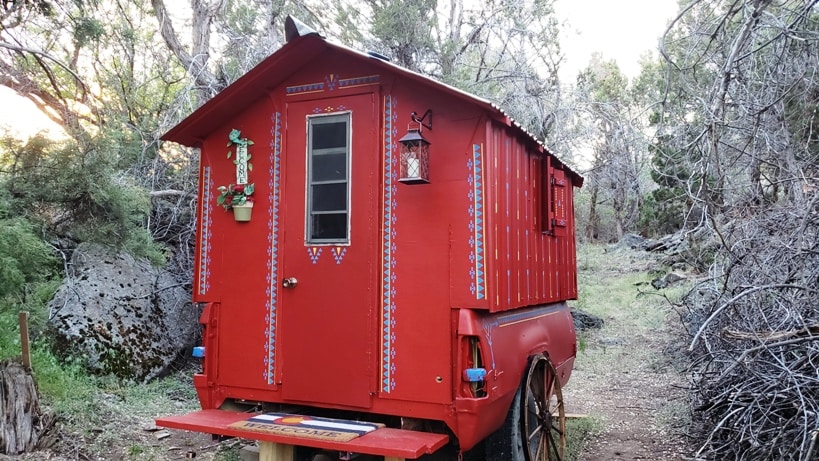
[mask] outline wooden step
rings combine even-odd
[[[381,428],[346,442],[301,438],[288,435],[257,432],[228,427],[232,424],[247,419],[255,415],[249,413],[221,410],[201,410],[183,415],[163,417],[156,420],[157,426],[261,441],[263,448],[276,448],[278,457],[266,459],[280,461],[289,461],[287,453],[292,453],[292,449],[282,448],[289,446],[303,446],[345,452],[383,456],[388,459],[416,459],[425,454],[431,454],[443,447],[448,441],[448,435],[390,428]]]

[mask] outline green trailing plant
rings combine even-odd
[[[228,210],[236,206],[242,206],[249,202],[253,202],[254,198],[252,196],[254,189],[254,184],[231,184],[227,186],[220,186],[216,189],[221,193],[217,198],[217,204]]]
[[[228,136],[229,140],[226,147],[230,147],[234,146],[246,148],[255,143],[251,140],[246,138],[241,138],[241,132],[237,129],[232,129]],[[252,171],[251,154],[247,151],[246,158],[247,171]],[[231,159],[233,155],[233,152],[229,150],[227,153],[227,158]],[[237,157],[233,161],[234,164],[238,164],[240,160],[237,152]]]

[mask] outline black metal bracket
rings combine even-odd
[[[417,112],[412,111],[411,116],[412,121],[432,131],[432,109],[427,109],[425,113],[419,118]],[[424,120],[428,118],[427,123],[424,123]]]

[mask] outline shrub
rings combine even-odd
[[[21,218],[0,219],[0,297],[18,293],[24,293],[26,284],[41,282],[53,276],[58,268],[56,259],[47,244],[38,237],[32,224]]]

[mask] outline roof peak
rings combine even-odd
[[[319,33],[307,25],[290,15],[288,15],[285,20],[285,33],[286,43],[296,38],[309,35],[314,35],[323,38]]]

